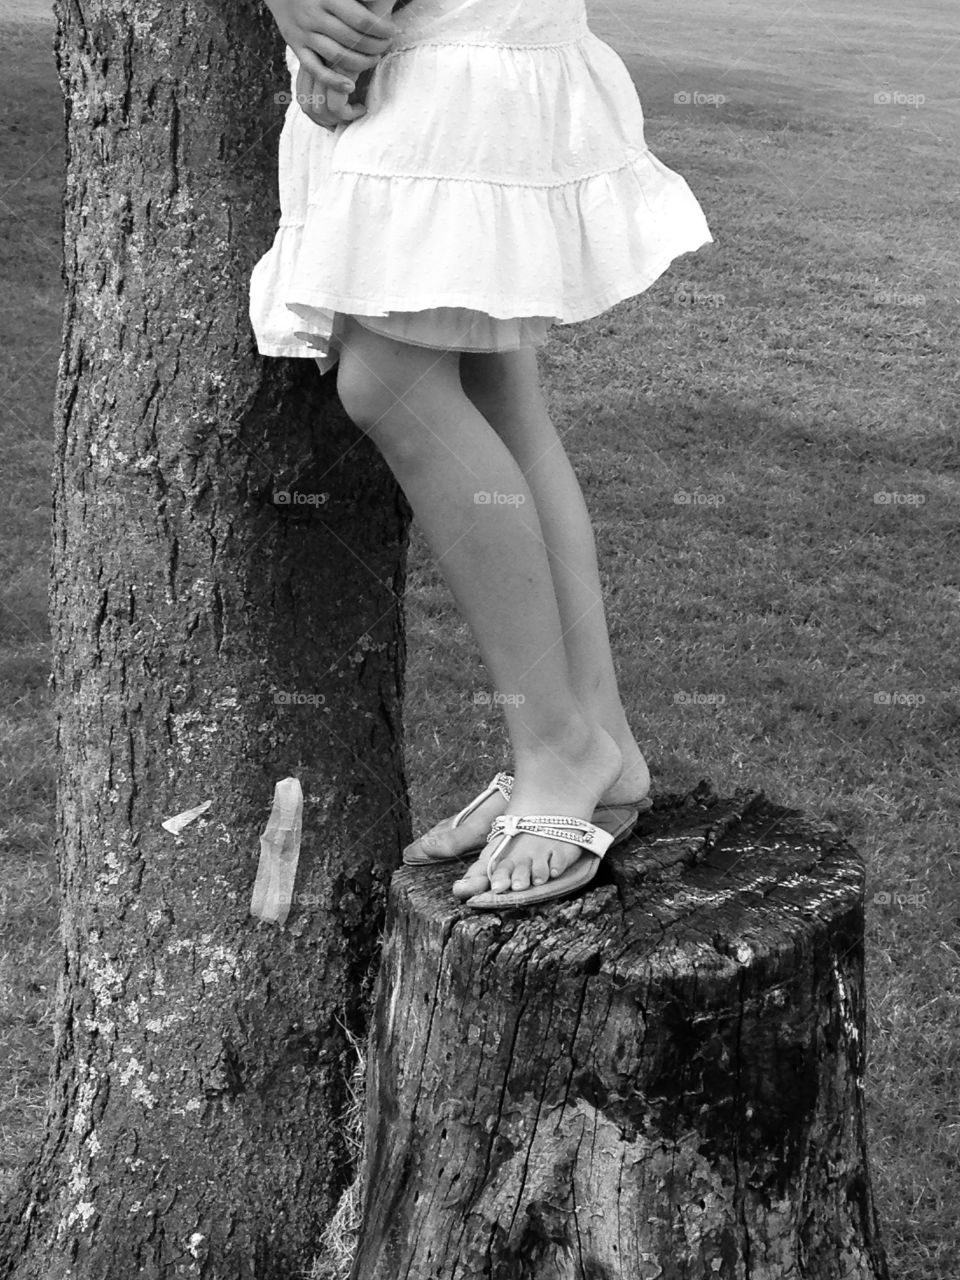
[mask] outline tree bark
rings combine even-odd
[[[56,406],[54,536],[51,593],[58,773],[57,847],[62,918],[54,1058],[46,1130],[0,1223],[0,1274],[22,1280],[129,1280],[136,1276],[273,1280],[305,1272],[352,1171],[339,1122],[354,1061],[346,1031],[364,1038],[389,878],[410,835],[401,740],[402,596],[409,508],[373,446],[352,426],[313,361],[260,359],[248,319],[248,274],[275,234],[277,141],[283,117],[273,93],[287,85],[282,42],[261,6],[59,1],[56,55],[65,100],[64,327]],[[304,786],[304,827],[293,908],[283,928],[249,914],[260,843],[277,781],[290,774]],[[210,800],[213,805],[178,836],[162,829],[161,820]]]
[[[722,801],[703,783],[688,797],[661,797],[625,846],[607,855],[594,882],[578,897],[498,915],[464,910],[448,897],[449,868],[400,870],[393,879],[369,1050],[362,1187],[363,1223],[351,1280],[789,1280],[888,1280],[867,1168],[863,1094],[865,1014],[861,861],[836,832],[743,791]]]

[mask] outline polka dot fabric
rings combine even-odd
[[[250,316],[261,355],[314,358],[323,373],[337,362],[345,314],[385,335],[439,349],[500,350],[544,343],[552,324],[583,321],[648,288],[676,257],[713,241],[702,210],[684,179],[659,161],[645,145],[643,111],[627,69],[615,51],[588,29],[584,0],[413,0],[391,16],[401,35],[369,79],[366,116],[328,131],[310,121],[295,101],[297,57],[287,48],[292,93],[279,142],[280,222],[272,247],[255,265],[250,282]]]

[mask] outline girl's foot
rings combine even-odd
[[[601,795],[612,789],[621,772],[622,757],[614,739],[602,729],[596,728],[576,744],[546,752],[516,779],[511,798],[503,812],[518,815],[555,814],[589,819]],[[496,892],[527,888],[532,884],[541,884],[560,874],[583,854],[583,850],[572,844],[524,833],[513,840],[507,854],[495,869],[491,880],[486,876],[486,863],[493,845],[489,843],[478,859],[451,887],[455,897],[466,899],[489,888]]]
[[[464,850],[476,847],[478,841],[485,839],[494,819],[508,811],[508,800],[499,792],[489,797],[455,828],[452,827],[453,815],[442,820],[419,839],[425,853],[440,856],[452,856]],[[610,803],[641,799],[649,793],[650,775],[646,761],[636,741],[630,736],[624,743],[618,742],[623,762],[620,774],[601,796],[601,801]]]

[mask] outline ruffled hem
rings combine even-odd
[[[516,350],[524,346],[541,346],[546,342],[553,319],[549,317],[524,317],[496,318],[479,311],[461,307],[435,307],[414,311],[392,311],[383,316],[350,312],[351,316],[367,329],[386,337],[431,349],[488,352]],[[288,307],[311,328],[297,334],[310,344],[319,338],[328,351],[341,340],[345,313],[295,304]]]
[[[251,310],[261,354],[317,358],[316,339],[327,355],[336,312],[374,316],[436,308],[467,308],[497,318],[548,317],[555,323],[569,324],[588,319],[649,288],[678,257],[713,242],[707,223],[686,182],[647,152],[615,174],[599,175],[568,187],[529,190],[427,178],[406,179],[405,218],[387,217],[395,180],[367,175],[331,175],[325,206],[310,205],[305,223],[280,225],[271,251],[256,264],[251,280]],[[444,278],[414,283],[407,269],[427,243],[431,260],[444,264]],[[667,175],[666,183],[642,179],[642,173]],[[310,323],[295,333],[291,313]],[[329,230],[339,224],[351,232],[339,238]]]
[[[383,336],[430,349],[487,352],[511,351],[526,347],[542,347],[546,342],[554,319],[550,317],[497,318],[461,307],[436,307],[417,311],[394,311],[382,316],[351,313],[354,319],[368,329]],[[338,362],[347,313],[293,303],[288,309],[303,321],[306,327],[293,333],[297,344],[281,341],[260,354],[276,356],[309,356],[316,359],[322,373]]]

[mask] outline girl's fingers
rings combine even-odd
[[[339,92],[345,96],[350,94],[355,86],[355,78],[328,67],[314,55],[310,55],[309,64],[306,59],[301,64],[297,80],[297,95],[314,96],[331,92]]]
[[[347,95],[336,92],[330,92],[327,96],[326,108],[327,118],[318,121],[326,126],[328,118],[332,127],[342,122],[350,122],[366,114],[366,107],[363,103],[351,104],[347,101]]]
[[[339,18],[345,26],[361,34],[362,39],[379,41],[392,39],[397,30],[388,13],[377,14],[372,9],[377,0],[334,0],[328,0],[332,17]]]
[[[359,118],[366,114],[367,110],[365,104],[346,104],[340,115],[340,121],[351,122]]]
[[[330,123],[327,113],[327,96],[322,94],[313,95],[298,95],[298,104],[301,110],[313,123],[326,126]]]
[[[331,41],[323,40],[321,49],[305,48],[299,50],[294,47],[294,52],[303,67],[316,77],[323,77],[325,73],[334,75],[334,81],[346,79],[354,80],[361,72],[379,61],[379,56],[369,57],[353,54]]]
[[[333,40],[323,38],[318,40],[316,51],[326,64],[335,66],[341,71],[353,76],[374,65],[384,56],[382,52],[367,54],[347,48]]]
[[[321,105],[327,116],[317,122],[326,124],[332,116],[334,122],[338,122],[343,118],[342,114],[347,105],[347,94],[331,90],[325,94],[325,103]]]
[[[335,67],[342,73],[355,77],[363,71],[373,67],[381,60],[383,54],[364,55],[336,46],[333,54],[324,60],[331,66]]]
[[[347,100],[351,90],[335,88],[336,75],[323,67],[323,76],[315,77],[301,69],[297,82],[297,99],[299,107],[312,122],[325,128],[332,129],[342,122],[349,122],[365,114],[366,109],[362,104],[350,105]]]
[[[367,59],[380,57],[387,52],[397,33],[397,29],[389,19],[375,15],[362,0],[265,0],[284,39],[299,57],[309,48],[328,61],[346,59],[344,66],[352,71],[360,71],[370,64]]]
[[[344,23],[332,18],[324,23],[323,30],[312,29],[302,32],[302,41],[327,60],[338,59],[356,61],[358,70],[369,64],[369,58],[379,59],[387,52],[394,39],[393,32],[385,36],[363,35]]]

